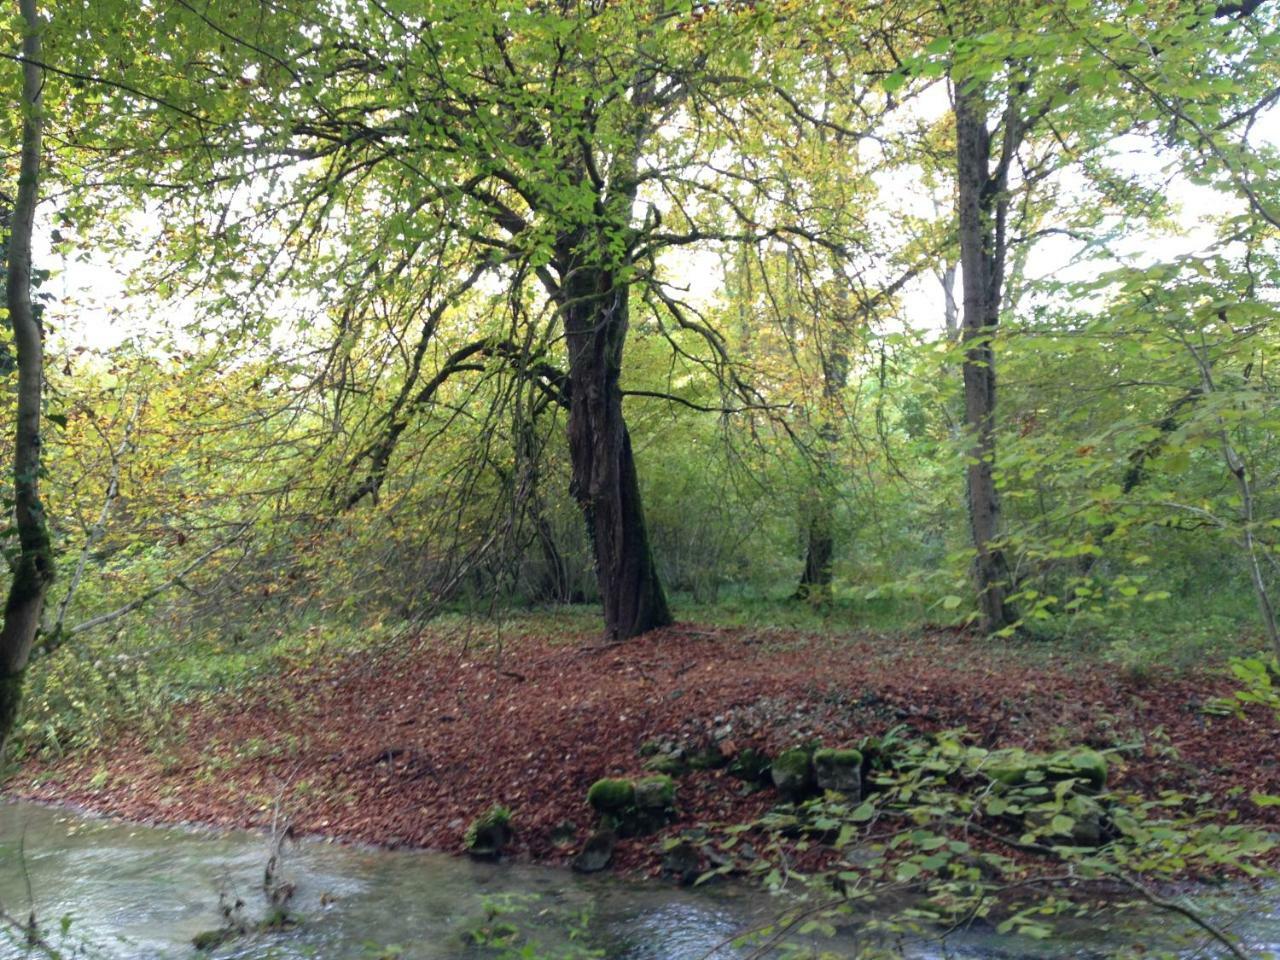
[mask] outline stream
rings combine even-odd
[[[135,825],[22,802],[0,802],[0,903],[11,916],[25,917],[33,906],[48,937],[59,945],[86,944],[82,956],[129,960],[208,956],[229,960],[449,960],[467,958],[562,960],[697,960],[739,932],[768,922],[786,907],[781,900],[730,883],[685,890],[662,884],[580,876],[555,868],[474,863],[440,853],[380,850],[307,839],[287,846],[284,873],[297,888],[290,908],[304,919],[291,929],[248,935],[201,955],[191,944],[193,936],[220,926],[219,900],[244,900],[243,914],[252,921],[267,913],[261,886],[270,842],[261,834]],[[907,957],[967,960],[1113,956],[1103,932],[1084,925],[1065,942],[1046,944],[971,930],[941,943],[908,944]],[[1277,897],[1239,891],[1202,904],[1220,924],[1230,925],[1260,958],[1280,949],[1280,904]],[[877,957],[853,939],[822,939],[790,956]],[[477,934],[487,928],[498,936],[516,926],[520,936],[507,948],[476,944]],[[0,960],[39,955],[0,935]],[[729,946],[713,954],[714,960],[750,957],[750,948]],[[1153,937],[1174,923],[1166,916],[1153,925]],[[1216,956],[1187,947],[1179,955]],[[60,929],[62,917],[71,918],[64,936]]]

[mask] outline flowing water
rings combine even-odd
[[[379,958],[434,960],[603,957],[609,960],[697,960],[741,931],[768,922],[785,908],[778,899],[725,884],[687,891],[660,884],[581,876],[553,868],[479,864],[441,854],[350,847],[319,841],[304,841],[288,846],[284,872],[297,889],[291,906],[304,920],[294,928],[240,938],[207,955],[245,960],[373,960]],[[0,802],[0,903],[10,915],[25,916],[33,905],[50,939],[91,945],[84,955],[122,960],[197,957],[191,938],[221,924],[219,901],[243,900],[249,920],[266,914],[261,881],[270,843],[263,835],[133,825],[30,804]],[[1066,943],[1044,945],[974,931],[943,944],[917,942],[906,951],[910,957],[975,960],[1112,956],[1103,934],[1083,927]],[[1234,922],[1256,951],[1280,950],[1280,902],[1251,892],[1213,906],[1217,920]],[[830,957],[864,957],[866,946],[836,938],[816,945]],[[507,949],[475,944],[486,928],[500,937],[509,924],[519,929],[519,938]],[[0,960],[28,956],[11,939],[0,938]],[[712,959],[750,957],[751,949],[729,946],[712,955]],[[71,918],[65,939],[59,930],[62,917]]]

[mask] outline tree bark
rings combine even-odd
[[[971,439],[967,470],[968,507],[972,538],[976,553],[974,569],[982,628],[989,633],[1006,629],[1015,623],[1018,615],[1007,598],[1012,588],[1009,564],[1000,543],[1000,502],[994,479],[996,388],[995,358],[992,338],[998,324],[1006,249],[1007,171],[1018,142],[1016,111],[1012,103],[1007,113],[1003,149],[994,173],[991,168],[991,142],[985,98],[977,83],[957,85],[955,115],[957,138],[958,211],[963,293],[961,341],[965,348],[963,368],[966,425]]]
[[[628,288],[611,269],[582,262],[579,254],[581,234],[561,243],[557,266],[561,278],[560,297],[569,361],[570,404],[568,434],[572,466],[571,491],[583,511],[591,540],[604,613],[606,637],[620,641],[673,622],[654,562],[648,538],[631,442],[623,416],[620,382],[623,350],[628,324]]]
[[[40,425],[43,385],[42,331],[32,303],[32,237],[38,194],[42,136],[42,102],[41,47],[36,0],[19,0],[19,11],[25,23],[23,43],[22,124],[19,178],[7,254],[6,297],[17,357],[18,385],[14,465],[14,515],[19,544],[0,632],[0,757],[15,723],[20,702],[24,673],[42,617],[44,602],[54,572],[49,535],[39,492],[41,449]]]
[[[955,342],[960,338],[960,310],[955,295],[955,283],[958,265],[955,261],[948,259],[938,277],[944,296],[944,323],[948,341]]]
[[[841,395],[848,378],[853,320],[849,315],[847,300],[841,299],[841,315],[830,331],[831,340],[822,359],[822,374],[821,423],[817,432],[820,444],[816,481],[805,506],[807,537],[806,561],[793,598],[827,603],[830,599],[833,579],[832,566],[834,557],[833,504],[836,473],[836,448],[841,439],[839,420]]]
[[[831,505],[826,491],[816,492],[814,503],[808,504],[807,543],[805,564],[793,599],[822,603],[830,601],[833,576],[834,542]]]

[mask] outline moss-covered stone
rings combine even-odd
[[[772,763],[770,773],[773,784],[784,797],[794,802],[800,801],[813,794],[816,784],[810,750],[798,747],[784,751]]]
[[[611,815],[621,814],[634,806],[635,800],[635,785],[631,780],[623,778],[605,778],[596,781],[589,789],[587,796],[587,802],[593,809],[602,814]]]
[[[991,754],[983,769],[994,780],[1006,786],[1014,787],[1035,781],[1059,781],[1071,778],[1080,780],[1088,790],[1100,791],[1105,787],[1107,776],[1107,763],[1105,757],[1097,751],[1084,747],[1078,747],[1062,751],[1047,757],[1028,753],[1019,749],[996,751]]]
[[[995,781],[1006,786],[1019,786],[1027,781],[1031,771],[1037,767],[1036,758],[1017,748],[991,752],[981,769]]]
[[[641,810],[669,811],[674,809],[676,784],[673,779],[666,775],[657,775],[642,778],[634,784],[634,803]]]
[[[771,760],[765,753],[752,747],[743,749],[733,758],[728,767],[729,774],[752,785],[763,785],[768,783],[770,779]]]
[[[1068,776],[1081,779],[1094,791],[1101,791],[1106,785],[1108,770],[1106,758],[1098,751],[1085,747],[1077,747],[1054,755],[1049,762],[1050,773],[1056,779],[1063,779]]]
[[[687,753],[685,761],[690,770],[699,770],[718,769],[728,764],[729,758],[715,744],[706,746],[701,749]]]
[[[692,885],[700,874],[701,856],[698,846],[688,840],[682,838],[670,844],[665,848],[661,863],[663,874],[674,878],[683,886]]]
[[[813,765],[816,784],[820,789],[837,791],[846,794],[852,799],[860,798],[862,790],[862,773],[863,755],[858,749],[819,749],[813,753]]]
[[[688,772],[690,768],[686,760],[681,756],[668,753],[661,753],[651,756],[644,764],[645,768],[654,772],[671,776],[679,776]]]
[[[1024,818],[1025,826],[1055,843],[1086,847],[1096,847],[1106,842],[1109,826],[1109,818],[1105,809],[1095,798],[1083,795],[1071,796],[1062,807],[1048,805],[1028,811]]]
[[[495,804],[471,822],[465,836],[465,846],[471,856],[482,859],[497,858],[510,843],[514,834],[511,824],[511,811],[504,806]]]

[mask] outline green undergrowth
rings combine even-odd
[[[1166,791],[1152,797],[1106,787],[1105,761],[1094,751],[1074,750],[1047,756],[976,746],[964,731],[953,731],[925,739],[890,739],[864,744],[868,760],[864,794],[852,797],[830,791],[804,803],[780,804],[754,822],[719,826],[714,831],[712,866],[697,882],[724,876],[745,876],[800,897],[800,905],[758,932],[763,940],[790,932],[833,936],[855,927],[862,936],[885,945],[903,936],[943,940],[960,930],[987,929],[1039,940],[1056,939],[1074,926],[1106,930],[1104,919],[1135,911],[1167,915],[1156,929],[1172,951],[1181,937],[1205,939],[1194,904],[1166,891],[1186,880],[1212,883],[1246,880],[1274,882],[1278,874],[1267,863],[1277,838],[1221,812],[1212,797]],[[1150,924],[1129,921],[1108,930],[1109,956],[1173,956],[1153,949]],[[1131,955],[1119,943],[1126,937],[1133,941]]]
[[[355,627],[319,619],[297,622],[286,630],[264,626],[259,636],[203,634],[158,636],[141,620],[119,635],[101,634],[76,639],[48,656],[37,656],[29,668],[21,718],[14,740],[15,759],[39,753],[51,756],[98,747],[126,730],[161,741],[176,735],[173,711],[176,706],[241,692],[269,683],[290,667],[324,663],[338,656],[352,656],[385,646],[397,631],[390,626]]]

